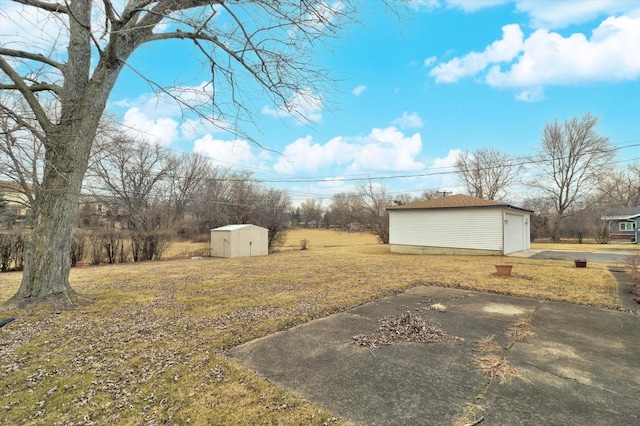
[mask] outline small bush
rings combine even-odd
[[[300,241],[301,249],[302,250],[306,250],[310,242],[309,240],[305,239],[304,239]]]
[[[628,255],[626,263],[630,273],[632,277],[636,280],[640,280],[640,253],[629,256]]]
[[[92,234],[90,240],[89,255],[89,259],[91,264],[95,265],[99,265],[100,263],[104,262],[105,258],[104,247],[105,235],[97,231]]]
[[[171,234],[167,231],[152,231],[150,232],[134,232],[131,236],[131,244],[132,254],[134,262],[153,260],[161,260],[162,255],[169,245],[171,241]]]
[[[24,245],[24,237],[22,233],[17,232],[0,234],[0,272],[22,270],[24,265],[23,257]]]
[[[81,232],[75,232],[73,236],[72,242],[71,259],[71,265],[75,267],[78,262],[84,260],[86,253],[87,235]]]

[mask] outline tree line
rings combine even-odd
[[[14,41],[0,47],[0,149],[4,149],[0,169],[25,189],[34,224],[24,244],[24,272],[19,290],[5,305],[26,307],[45,300],[58,308],[69,308],[88,300],[69,285],[74,230],[77,226],[83,189],[93,188],[96,197],[116,197],[125,227],[133,232],[146,233],[191,214],[189,200],[209,200],[209,207],[231,221],[245,221],[243,215],[257,214],[262,223],[279,223],[288,201],[284,192],[262,186],[249,176],[222,169],[215,171],[227,179],[218,179],[209,172],[197,188],[187,177],[189,171],[179,169],[184,162],[197,169],[198,159],[164,159],[161,147],[105,137],[101,126],[108,101],[123,69],[130,66],[130,58],[143,47],[167,42],[187,43],[212,78],[194,95],[193,88],[170,87],[155,82],[150,74],[139,77],[192,117],[255,142],[245,125],[254,123],[252,100],[257,92],[270,100],[274,108],[285,108],[288,114],[305,119],[304,102],[294,102],[304,94],[329,93],[333,81],[329,72],[313,62],[314,50],[320,43],[341,36],[345,27],[357,21],[360,2],[348,0],[330,4],[322,0],[257,0],[249,2],[181,2],[160,0],[111,2],[70,1],[58,4],[14,0],[12,4],[26,16],[36,16],[58,26],[52,31],[41,32],[37,43],[22,34],[5,34]],[[540,198],[553,207],[556,216],[550,219],[553,238],[558,238],[563,220],[581,203],[586,204],[596,185],[592,170],[598,170],[608,151],[589,147],[593,134],[556,123],[545,130],[545,139],[552,141],[569,133],[570,139],[580,141],[576,151],[559,152],[553,144],[541,146],[541,154],[548,155],[547,183],[538,188]],[[383,207],[395,201],[404,202],[406,197],[390,197],[385,187],[369,182],[354,192],[361,197],[360,205],[349,205],[352,193],[333,198],[331,213],[337,222],[353,215],[388,242],[388,228]],[[196,227],[213,226],[217,219],[205,210],[193,212]],[[472,194],[484,197],[501,194],[507,186],[500,188],[483,187]],[[109,144],[134,151],[131,159],[109,150]],[[131,162],[150,174],[128,174]],[[104,161],[105,168],[93,161],[94,157]],[[595,161],[572,162],[573,157]],[[103,151],[99,141],[109,140]],[[511,174],[498,179],[508,182]],[[391,8],[394,1],[382,2]],[[472,152],[468,160],[477,161]],[[348,206],[339,207],[345,198]],[[163,159],[157,162],[147,155]]]
[[[568,119],[561,123],[556,120],[544,126],[541,142],[534,155],[522,158],[512,158],[507,154],[491,147],[480,148],[474,151],[460,154],[457,159],[456,166],[460,179],[468,194],[491,200],[507,200],[520,203],[520,206],[534,211],[531,226],[531,238],[551,238],[554,242],[564,238],[594,237],[600,242],[608,242],[608,229],[602,219],[611,208],[622,207],[640,207],[640,163],[638,159],[621,169],[616,167],[614,161],[618,148],[606,137],[597,132],[598,118],[589,113],[580,116]],[[522,176],[529,176],[528,181],[522,182]],[[519,187],[521,194],[514,193]]]

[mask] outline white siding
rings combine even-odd
[[[519,251],[530,249],[529,234],[529,214],[523,214],[505,213],[505,245],[504,254],[508,254]]]
[[[502,210],[496,209],[445,209],[441,210],[422,210],[390,211],[390,244],[489,250],[502,250]]]
[[[514,252],[522,250],[524,236],[523,234],[524,216],[507,213],[505,215],[505,243],[504,254],[508,254]]]
[[[268,229],[252,225],[229,225],[224,227],[213,229],[211,231],[211,257],[239,257],[268,255]]]
[[[231,257],[231,252],[232,242],[231,238],[233,234],[231,231],[219,230],[211,230],[211,257]]]

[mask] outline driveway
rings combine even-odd
[[[637,352],[640,333],[640,315],[576,305],[439,287],[421,286],[402,293],[247,343],[231,350],[232,359],[297,395],[327,409],[345,420],[362,425],[440,425],[463,424],[510,425],[640,425],[640,357]],[[441,329],[446,335],[441,341],[433,343],[399,342],[377,347],[364,347],[356,344],[355,335],[375,338],[381,318],[394,318],[407,313]],[[492,337],[497,347],[481,347],[478,340]],[[478,364],[493,365],[490,373],[482,373]],[[447,307],[444,312],[432,309],[434,303]],[[499,373],[507,375],[501,381]]]
[[[640,254],[640,251],[609,249],[602,249],[591,252],[587,251],[542,250],[529,250],[522,252],[510,254],[510,256],[521,257],[528,257],[534,259],[567,260],[572,261],[575,259],[586,259],[588,262],[614,264],[626,264],[628,258],[634,255]]]

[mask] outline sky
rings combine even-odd
[[[325,93],[300,93],[307,101],[307,123],[282,113],[281,107],[260,96],[250,99],[256,127],[252,132],[260,147],[241,137],[192,122],[176,106],[159,102],[149,85],[134,72],[123,72],[109,100],[108,112],[121,118],[128,131],[179,152],[200,152],[210,157],[214,163],[237,170],[249,170],[268,186],[288,190],[294,204],[309,198],[322,199],[327,205],[335,193],[353,190],[355,185],[369,181],[385,185],[389,192],[416,195],[433,190],[465,193],[453,170],[457,154],[491,146],[516,158],[534,154],[540,143],[544,126],[556,120],[560,122],[589,112],[599,118],[598,132],[620,148],[613,167],[624,167],[640,155],[640,0],[533,1],[529,0],[415,0],[397,15],[373,0],[363,0],[360,24],[347,27],[339,39],[316,51],[313,58],[320,67],[331,69],[337,90]],[[129,60],[134,69],[152,70],[155,80],[193,87],[206,87],[210,74],[193,55],[193,45],[186,42],[166,42],[140,51]],[[521,184],[536,177],[534,169],[521,175]]]

